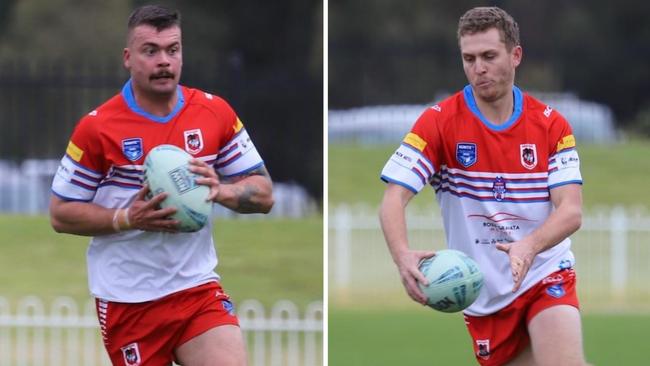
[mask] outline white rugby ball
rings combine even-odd
[[[188,161],[193,157],[177,146],[171,145],[159,145],[151,150],[145,159],[144,165],[145,183],[149,184],[152,196],[163,192],[167,192],[167,197],[160,204],[161,208],[173,206],[178,210],[172,217],[180,222],[178,229],[183,232],[192,232],[200,230],[209,220],[212,208],[212,202],[206,202],[209,192],[209,187],[205,185],[199,185],[194,180],[200,176],[190,171]]]
[[[483,275],[475,261],[462,252],[456,250],[447,249],[437,251],[435,256],[428,258],[421,262],[419,268],[429,282],[428,286],[418,285],[427,297],[427,305],[438,311],[451,313],[460,311],[471,305],[478,297],[483,284]]]

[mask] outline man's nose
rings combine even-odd
[[[168,66],[170,65],[169,56],[165,53],[167,52],[159,52],[157,63],[158,66]]]
[[[477,58],[474,65],[474,71],[478,74],[484,74],[487,70],[485,63],[479,58]]]

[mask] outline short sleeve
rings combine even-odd
[[[401,144],[393,154],[385,165],[381,173],[381,179],[388,183],[394,183],[402,186],[417,194],[428,184],[429,184],[440,165],[438,161],[439,155],[435,153],[439,148],[439,135],[436,120],[438,111],[433,107],[424,112],[418,119],[411,130],[404,138]]]
[[[576,147],[576,140],[574,136],[570,125],[562,116],[558,115],[551,126],[549,143],[552,145],[549,148],[550,154],[548,168],[548,187],[550,189],[567,184],[582,184],[582,179],[580,171],[580,161]]]
[[[92,117],[86,117],[79,122],[74,131],[67,145],[65,154],[62,158],[52,183],[52,192],[59,197],[68,201],[91,201],[94,197],[96,191],[99,184],[104,177],[104,158],[96,131],[94,130]]]
[[[222,176],[227,177],[241,175],[258,168],[264,165],[263,160],[253,144],[252,140],[241,121],[232,109],[225,103],[226,122],[225,143],[221,146],[214,164],[217,172]]]

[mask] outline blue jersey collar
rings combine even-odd
[[[174,108],[168,115],[164,116],[157,116],[147,112],[137,105],[133,92],[132,87],[132,82],[130,78],[126,83],[122,89],[122,95],[126,102],[130,110],[137,114],[156,122],[161,123],[166,123],[176,116],[179,111],[181,110],[184,105],[184,97],[180,85],[178,85],[176,90],[177,96],[177,102]]]
[[[513,85],[513,90],[514,104],[513,113],[509,119],[504,124],[498,125],[492,123],[485,118],[480,111],[476,103],[471,85],[466,85],[463,90],[464,98],[467,106],[475,116],[489,128],[493,130],[500,131],[507,129],[518,120],[521,115],[523,108],[523,96],[521,90],[517,87]]]

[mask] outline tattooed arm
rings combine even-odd
[[[264,166],[258,168],[244,174],[232,177],[219,177],[212,167],[197,159],[190,160],[190,168],[193,172],[203,176],[205,178],[198,178],[196,183],[208,185],[211,189],[207,199],[220,204],[233,210],[240,213],[268,213],[273,205],[272,182],[268,172]]]

